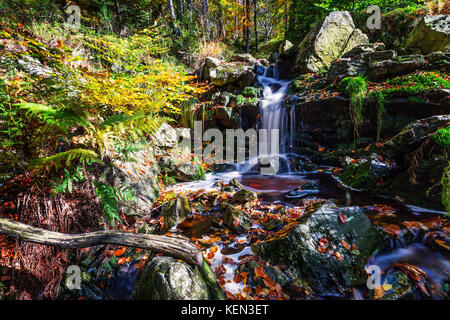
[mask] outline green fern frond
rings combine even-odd
[[[33,160],[33,166],[40,167],[53,167],[57,170],[63,166],[64,163],[67,167],[71,164],[73,160],[77,160],[84,164],[97,163],[104,164],[99,158],[97,154],[94,151],[85,149],[73,149],[68,151],[59,153],[45,158],[40,158]]]
[[[87,114],[81,109],[77,109],[66,107],[59,109],[49,106],[39,104],[31,103],[23,103],[14,105],[26,111],[26,115],[34,117],[40,119],[44,123],[49,126],[55,127],[53,128],[64,133],[67,133],[69,128],[72,127],[81,126],[87,129],[93,129],[94,127],[91,122],[87,118]]]

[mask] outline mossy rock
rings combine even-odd
[[[299,224],[294,227],[283,236],[252,244],[252,250],[259,259],[272,265],[282,265],[286,266],[285,274],[294,279],[300,279],[311,287],[316,294],[345,294],[352,286],[364,284],[367,279],[364,269],[367,260],[379,248],[383,246],[386,238],[384,234],[379,228],[374,226],[360,208],[356,207],[339,208],[329,205],[324,205],[308,217],[302,218]],[[320,252],[318,248],[322,238],[328,242],[327,251]],[[343,240],[348,244],[349,249],[344,246]],[[340,215],[345,218],[344,224]],[[339,252],[339,259],[335,252]]]
[[[163,205],[161,212],[162,217],[163,215],[165,225],[165,229],[169,229],[175,226],[183,221],[192,211],[191,206],[187,198],[183,195],[174,199]]]
[[[132,300],[225,300],[226,296],[220,286],[217,282],[207,262],[204,261],[202,267],[190,265],[182,261],[177,260],[171,257],[157,256],[148,263],[146,267],[135,286],[132,295]]]
[[[252,221],[244,211],[236,208],[230,204],[226,204],[226,210],[223,216],[223,221],[225,226],[231,230],[239,234],[243,234],[248,232],[252,225]]]

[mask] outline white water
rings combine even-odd
[[[264,74],[259,76],[258,77],[258,81],[263,87],[263,98],[261,101],[260,111],[261,129],[275,130],[279,130],[279,141],[271,141],[271,135],[268,136],[268,148],[270,155],[284,154],[290,151],[293,145],[293,134],[295,121],[287,111],[284,103],[286,94],[289,86],[290,81],[281,80],[267,76],[267,69],[265,69]],[[274,77],[277,77],[278,72],[276,67],[273,68]],[[279,148],[274,144],[279,143]]]

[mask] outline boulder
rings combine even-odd
[[[234,55],[230,58],[230,62],[239,62],[247,64],[251,69],[255,69],[256,67],[260,67],[264,65],[250,54],[248,53],[244,53],[246,54],[238,54]]]
[[[177,164],[175,171],[174,176],[177,180],[181,181],[186,182],[197,180],[200,178],[199,175],[199,166],[191,163],[182,163],[178,165]]]
[[[147,265],[135,286],[131,298],[134,300],[226,300],[225,295],[216,280],[208,264],[204,262],[202,267],[189,265],[182,261],[170,257],[160,256],[155,256]]]
[[[279,56],[283,56],[284,55],[289,56],[291,51],[293,51],[294,45],[288,40],[284,40],[280,45],[278,49]]]
[[[192,210],[191,206],[188,200],[185,196],[180,196],[164,204],[161,210],[161,215],[163,216],[165,225],[165,229],[169,229],[173,227],[180,223],[190,214],[191,214]]]
[[[231,62],[229,63],[222,64],[213,69],[210,69],[209,78],[214,85],[219,86],[224,86],[232,83],[236,83],[243,77],[250,77],[246,74],[250,72],[253,74],[250,67],[237,62]]]
[[[253,244],[252,250],[258,258],[273,265],[282,265],[286,267],[285,273],[292,279],[298,279],[307,284],[316,294],[325,295],[345,294],[352,286],[364,284],[368,278],[364,270],[367,259],[385,242],[385,235],[381,230],[374,226],[359,207],[350,207],[340,208],[330,205],[324,205],[309,216],[302,218],[297,225],[292,228],[284,235]]]
[[[346,11],[342,12],[332,12],[323,20],[313,28],[299,45],[295,65],[295,72],[301,73],[317,72],[324,68],[329,68],[332,62],[337,59],[356,46],[369,43],[368,37],[358,29],[356,29],[350,14]]]
[[[251,260],[242,264],[236,269],[235,273],[237,274],[243,272],[248,272],[247,277],[247,284],[253,287],[259,285],[263,288],[267,286],[265,284],[262,277],[257,277],[255,272],[255,268],[262,268],[265,274],[273,281],[283,287],[292,280],[278,268],[273,266],[262,264],[252,260]]]
[[[235,116],[233,116],[233,111],[234,109],[230,107],[218,106],[214,108],[214,119],[220,126],[228,129],[237,128],[239,124]]]
[[[450,122],[450,115],[438,115],[427,118],[414,121],[402,129],[401,132],[383,144],[383,152],[387,154],[392,159],[401,160],[405,154],[409,153],[416,149],[423,140],[439,128],[444,126]]]
[[[234,207],[233,205],[227,204],[226,206],[226,210],[223,216],[223,221],[225,226],[231,230],[239,234],[243,234],[248,232],[252,226],[252,222],[245,212],[241,210]]]
[[[203,67],[202,74],[202,80],[209,80],[211,76],[210,77],[211,70],[213,70],[215,69],[224,62],[218,59],[211,57],[206,57]]]
[[[443,51],[450,43],[450,15],[434,15],[432,16],[425,16],[415,27],[409,35],[406,44],[407,47],[420,49],[423,54],[427,54],[438,51]]]
[[[37,59],[27,55],[22,55],[20,60],[19,58],[17,62],[17,63],[24,72],[32,76],[34,76],[44,78],[49,78],[56,74],[53,70],[45,66]]]
[[[368,64],[368,74],[369,80],[374,81],[381,80],[398,75],[409,73],[419,69],[424,69],[426,65],[426,61],[422,55],[412,55],[408,56],[400,56],[390,60],[370,61]]]
[[[257,199],[258,197],[257,193],[254,192],[244,188],[243,188],[240,190],[233,196],[232,201],[235,204],[244,204],[248,202],[250,202]]]
[[[233,94],[225,91],[223,92],[218,92],[217,94],[213,95],[213,98],[214,104],[226,107],[229,105],[230,101],[230,100],[233,96]]]
[[[178,144],[178,138],[177,131],[171,126],[165,123],[163,123],[154,135],[153,137],[154,141],[154,144],[159,147],[168,147],[172,148],[177,146]]]
[[[344,169],[339,179],[346,185],[359,190],[369,190],[376,186],[376,185],[384,180],[386,180],[393,175],[394,166],[387,162],[383,162],[376,158],[374,158],[367,161],[362,162],[358,164],[352,164]]]
[[[127,215],[144,215],[150,212],[154,203],[159,196],[157,179],[158,171],[157,167],[146,165],[150,161],[154,161],[154,151],[150,148],[145,148],[133,153],[129,160],[118,156],[111,151],[107,151],[105,154],[111,161],[111,165],[106,168],[105,173],[107,183],[119,190],[129,190],[133,192],[134,198],[127,201],[123,201],[119,202],[119,211]]]

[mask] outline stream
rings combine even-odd
[[[295,121],[293,113],[284,106],[284,98],[289,85],[289,81],[279,80],[268,76],[268,69],[264,69],[258,77],[258,81],[262,86],[263,96],[260,106],[260,127],[264,129],[278,129],[280,133],[279,151],[275,154],[280,160],[280,169],[277,175],[262,175],[248,162],[224,167],[223,171],[207,174],[206,180],[178,184],[168,188],[167,192],[194,194],[200,192],[225,192],[219,186],[229,184],[230,180],[236,179],[245,187],[260,194],[258,206],[255,210],[263,215],[275,212],[281,207],[303,211],[308,201],[325,200],[340,207],[359,206],[374,224],[402,226],[390,233],[391,240],[388,246],[382,248],[367,261],[367,266],[378,265],[382,272],[382,283],[393,283],[394,266],[407,269],[411,277],[417,276],[419,285],[413,290],[414,298],[423,299],[432,298],[441,299],[450,274],[450,264],[447,250],[441,250],[433,241],[437,231],[433,223],[443,217],[444,213],[406,205],[394,200],[344,188],[333,174],[334,167],[321,167],[311,172],[296,172],[292,163],[302,156],[292,153],[294,143]],[[197,211],[180,224],[169,231],[173,233],[180,233],[205,243],[204,255],[208,256],[212,247],[207,248],[212,242],[219,250],[209,257],[212,269],[222,268],[221,280],[222,287],[232,294],[244,292],[244,284],[232,281],[240,262],[254,255],[250,247],[254,239],[254,235],[261,226],[257,222],[252,226],[249,234],[230,237],[220,231],[219,216],[217,205],[202,211]],[[121,272],[107,283],[106,291],[112,298],[126,299],[130,294],[139,272],[131,262],[122,267]],[[354,287],[351,296],[315,296],[316,299],[340,298],[347,299],[367,299],[371,296],[367,287]],[[294,292],[288,294],[288,299],[306,299],[305,295],[298,295]],[[269,141],[269,150],[273,150],[274,141]],[[425,273],[418,276],[415,266]],[[314,188],[303,188],[311,184]],[[213,242],[214,238],[223,240]],[[277,72],[273,70],[272,74],[276,76]]]

